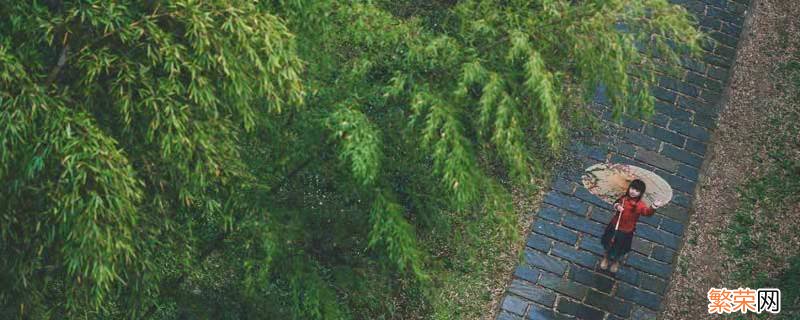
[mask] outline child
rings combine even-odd
[[[637,221],[640,216],[650,216],[655,213],[655,209],[663,205],[663,201],[655,201],[652,207],[648,206],[644,201],[641,201],[646,189],[645,183],[638,178],[630,183],[627,192],[614,203],[614,207],[617,212],[607,226],[601,240],[605,253],[600,265],[601,269],[605,270],[608,268],[609,258],[613,261],[610,272],[615,273],[618,271],[619,265],[618,261],[628,252],[631,250],[631,244]]]

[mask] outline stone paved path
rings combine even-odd
[[[524,261],[515,270],[512,281],[507,288],[497,318],[502,320],[523,319],[654,319],[675,266],[676,250],[680,249],[700,168],[703,162],[707,143],[714,128],[722,89],[726,86],[749,0],[670,0],[684,6],[697,16],[703,29],[718,41],[707,49],[702,61],[686,62],[684,79],[663,78],[652,91],[657,100],[655,114],[650,123],[626,118],[621,126],[611,125],[599,144],[576,143],[571,149],[584,167],[568,168],[558,174],[538,211],[524,249]],[[674,188],[674,197],[670,204],[657,210],[656,216],[640,218],[633,244],[633,249],[615,277],[598,268],[603,249],[599,239],[611,216],[611,206],[588,192],[579,182],[582,169],[594,163],[605,160],[636,165],[657,172]],[[607,122],[610,118],[610,110],[601,91],[592,106]]]

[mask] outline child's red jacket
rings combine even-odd
[[[619,231],[630,233],[635,232],[636,224],[640,216],[650,216],[654,214],[655,210],[643,201],[628,197],[627,195],[623,195],[614,203],[623,203],[624,199],[622,218],[619,225]],[[613,217],[610,223],[612,230],[615,226],[619,217],[618,211]]]

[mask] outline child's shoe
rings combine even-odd
[[[612,273],[616,273],[618,271],[619,267],[619,263],[616,261],[613,263],[612,264],[610,270]]]
[[[608,259],[604,258],[601,260],[600,267],[602,270],[606,270],[608,267]]]

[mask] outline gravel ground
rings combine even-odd
[[[720,245],[721,232],[725,229],[738,205],[738,195],[735,191],[751,174],[770,164],[753,162],[753,155],[765,153],[759,142],[776,129],[768,120],[768,115],[780,112],[798,112],[798,107],[788,101],[788,95],[780,89],[783,80],[775,76],[776,69],[789,59],[796,56],[800,23],[800,4],[795,0],[755,0],[750,10],[749,27],[745,28],[727,93],[722,103],[721,115],[708,152],[708,159],[704,168],[686,235],[687,241],[679,254],[677,266],[664,301],[660,319],[690,319],[707,318],[707,307],[708,302],[706,294],[711,287],[737,287],[742,284],[730,283],[728,276],[731,266],[723,262],[725,252]],[[780,253],[797,252],[797,246],[776,242],[773,247]],[[798,221],[798,211],[784,213],[783,221]]]

